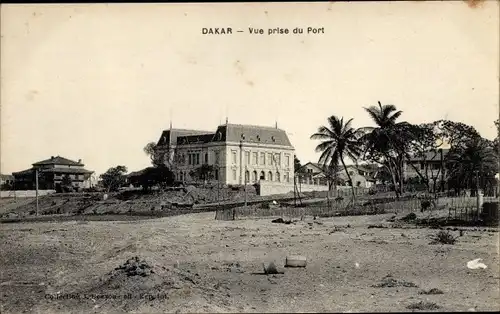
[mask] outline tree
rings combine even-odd
[[[365,127],[361,129],[364,134],[362,140],[364,147],[364,158],[379,164],[386,168],[390,174],[395,190],[396,195],[398,198],[402,190],[403,176],[404,148],[408,139],[407,133],[410,129],[408,122],[396,122],[403,112],[398,110],[394,105],[382,105],[379,100],[378,106],[371,106],[365,109],[375,124],[375,127]]]
[[[500,119],[498,119],[494,122],[497,130],[497,135],[494,140],[493,143],[494,150],[497,152],[497,155],[500,154],[500,139],[499,141],[500,135]]]
[[[320,126],[317,132],[312,135],[310,139],[317,140],[321,140],[321,143],[317,145],[316,152],[322,152],[318,162],[328,170],[329,181],[333,181],[333,184],[336,184],[336,175],[339,165],[341,163],[348,177],[349,182],[352,188],[352,198],[354,203],[355,198],[354,185],[351,177],[345,163],[345,158],[347,157],[354,161],[356,161],[360,153],[360,144],[359,140],[360,136],[359,130],[352,128],[351,123],[353,119],[350,119],[344,123],[344,119],[333,115],[328,118],[328,126]],[[330,183],[330,190],[332,185],[331,183]]]
[[[456,147],[461,145],[465,145],[472,140],[481,138],[479,132],[473,127],[463,123],[447,120],[439,120],[432,123],[435,127],[436,131],[437,140],[441,142],[446,142],[452,147]]]
[[[108,169],[105,173],[100,175],[100,178],[104,187],[108,192],[112,191],[116,191],[126,182],[125,175],[126,171],[127,173],[127,169],[125,166],[119,165],[120,166],[113,167]]]
[[[411,164],[418,176],[417,180],[411,180],[411,182],[419,181],[425,184],[428,192],[437,191],[436,186],[437,181],[440,175],[442,175],[444,171],[444,160],[438,170],[434,172],[428,160],[435,160],[442,157],[440,155],[443,141],[439,141],[439,137],[436,131],[436,127],[435,123],[422,123],[424,124],[417,125],[407,124],[408,129],[405,135],[408,139],[406,147],[403,148],[414,157],[418,158],[422,161],[424,168],[420,169]],[[431,189],[430,182],[433,181],[433,185]],[[405,153],[405,159],[407,157]]]
[[[215,176],[215,169],[213,165],[204,164],[189,173],[191,177],[195,179],[196,180],[210,180],[214,178]]]
[[[72,180],[68,174],[65,174],[62,179],[61,182],[61,187],[64,192],[69,192],[73,191],[73,189]]]
[[[295,173],[299,172],[299,170],[302,166],[300,160],[296,157],[298,156],[294,155],[294,171]]]
[[[162,189],[173,184],[175,177],[173,173],[169,168],[164,165],[157,165],[159,166],[149,167],[143,170],[135,179],[142,187],[144,190],[148,190],[154,186],[158,186]]]
[[[475,187],[476,192],[485,183],[490,182],[494,182],[494,177],[498,170],[498,157],[491,146],[491,142],[482,138],[475,138],[454,147],[450,149],[446,159],[446,166],[449,172],[449,185],[454,188],[457,193],[462,189],[470,187]]]
[[[150,142],[144,147],[144,151],[150,158],[153,165],[153,166],[157,166],[164,165],[164,154],[163,154],[158,150],[157,145],[155,142]]]

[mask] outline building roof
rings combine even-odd
[[[278,145],[292,147],[291,143],[285,131],[275,127],[270,127],[249,125],[231,124],[226,124],[218,127],[216,132],[212,141],[217,142],[241,142],[239,141],[264,144]]]
[[[440,161],[441,156],[440,155],[439,149],[438,149],[434,151],[428,151],[423,154],[424,155],[416,156],[411,156],[413,157],[409,160],[412,161]],[[450,149],[442,149],[443,153],[443,158],[445,158],[447,154],[448,154]]]
[[[324,166],[318,163],[309,162],[303,165],[299,168],[298,172],[302,172],[303,168],[304,170],[307,165],[311,165],[316,168],[317,168],[318,171],[315,173],[319,173],[324,172]]]
[[[59,156],[52,156],[51,158],[41,161],[34,163],[33,166],[44,165],[61,165],[80,166],[85,166],[79,160],[78,162]]]
[[[34,169],[32,168],[24,170],[20,171],[11,173],[14,175],[12,176],[21,176],[26,175],[33,174]]]
[[[368,180],[375,181],[375,177],[376,173],[377,172],[379,167],[375,164],[363,164],[359,165],[347,165],[347,168],[352,168],[360,170],[368,173],[369,174],[364,176]],[[311,165],[318,169],[318,171],[313,173],[314,177],[321,173],[325,173],[325,171],[324,166],[318,163],[309,162],[305,164],[299,169],[299,172],[308,165]],[[343,172],[344,168],[343,167],[339,167],[338,173]]]
[[[94,172],[81,168],[59,168],[57,167],[55,168],[42,169],[41,172],[46,173],[60,173],[79,174],[89,174]]]
[[[278,145],[292,147],[291,143],[285,131],[274,127],[233,124],[225,124],[218,126],[216,132],[210,131],[180,129],[164,130],[157,144],[159,146],[176,144],[180,145],[215,142],[240,142]]]
[[[54,167],[56,168],[40,169],[41,174],[42,173],[58,173],[77,174],[89,174],[94,172],[81,168],[62,168]],[[31,175],[35,172],[35,168],[31,168],[29,169],[24,170],[17,172],[13,172],[14,177],[15,176],[22,176]]]
[[[0,178],[3,180],[13,180],[14,178],[14,176],[12,175],[8,175],[0,174]]]
[[[192,130],[188,129],[168,129],[170,130],[165,130],[163,131],[161,136],[157,143],[159,146],[176,144],[177,143],[177,139],[178,137],[195,135],[200,135],[209,134],[214,135],[213,131]]]
[[[179,145],[196,144],[203,143],[207,143],[211,142],[214,136],[214,133],[210,133],[208,134],[193,135],[185,136],[181,136],[177,137],[177,144]]]

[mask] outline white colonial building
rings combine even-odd
[[[294,172],[294,150],[285,131],[275,127],[268,127],[247,125],[229,124],[219,125],[215,132],[183,129],[170,129],[163,132],[157,144],[158,152],[163,153],[165,157],[165,162],[175,174],[177,180],[184,182],[195,181],[191,173],[204,165],[212,166],[214,174],[211,179],[225,184],[240,185],[247,183],[252,184],[261,180],[293,184]]]

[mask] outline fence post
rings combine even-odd
[[[483,203],[483,191],[478,189],[476,197],[477,209],[477,215],[478,221],[480,217],[480,213]]]

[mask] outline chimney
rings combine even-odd
[[[78,159],[78,163],[81,164],[82,163],[82,159]]]
[[[54,156],[51,156],[51,160],[55,159],[54,158]]]

